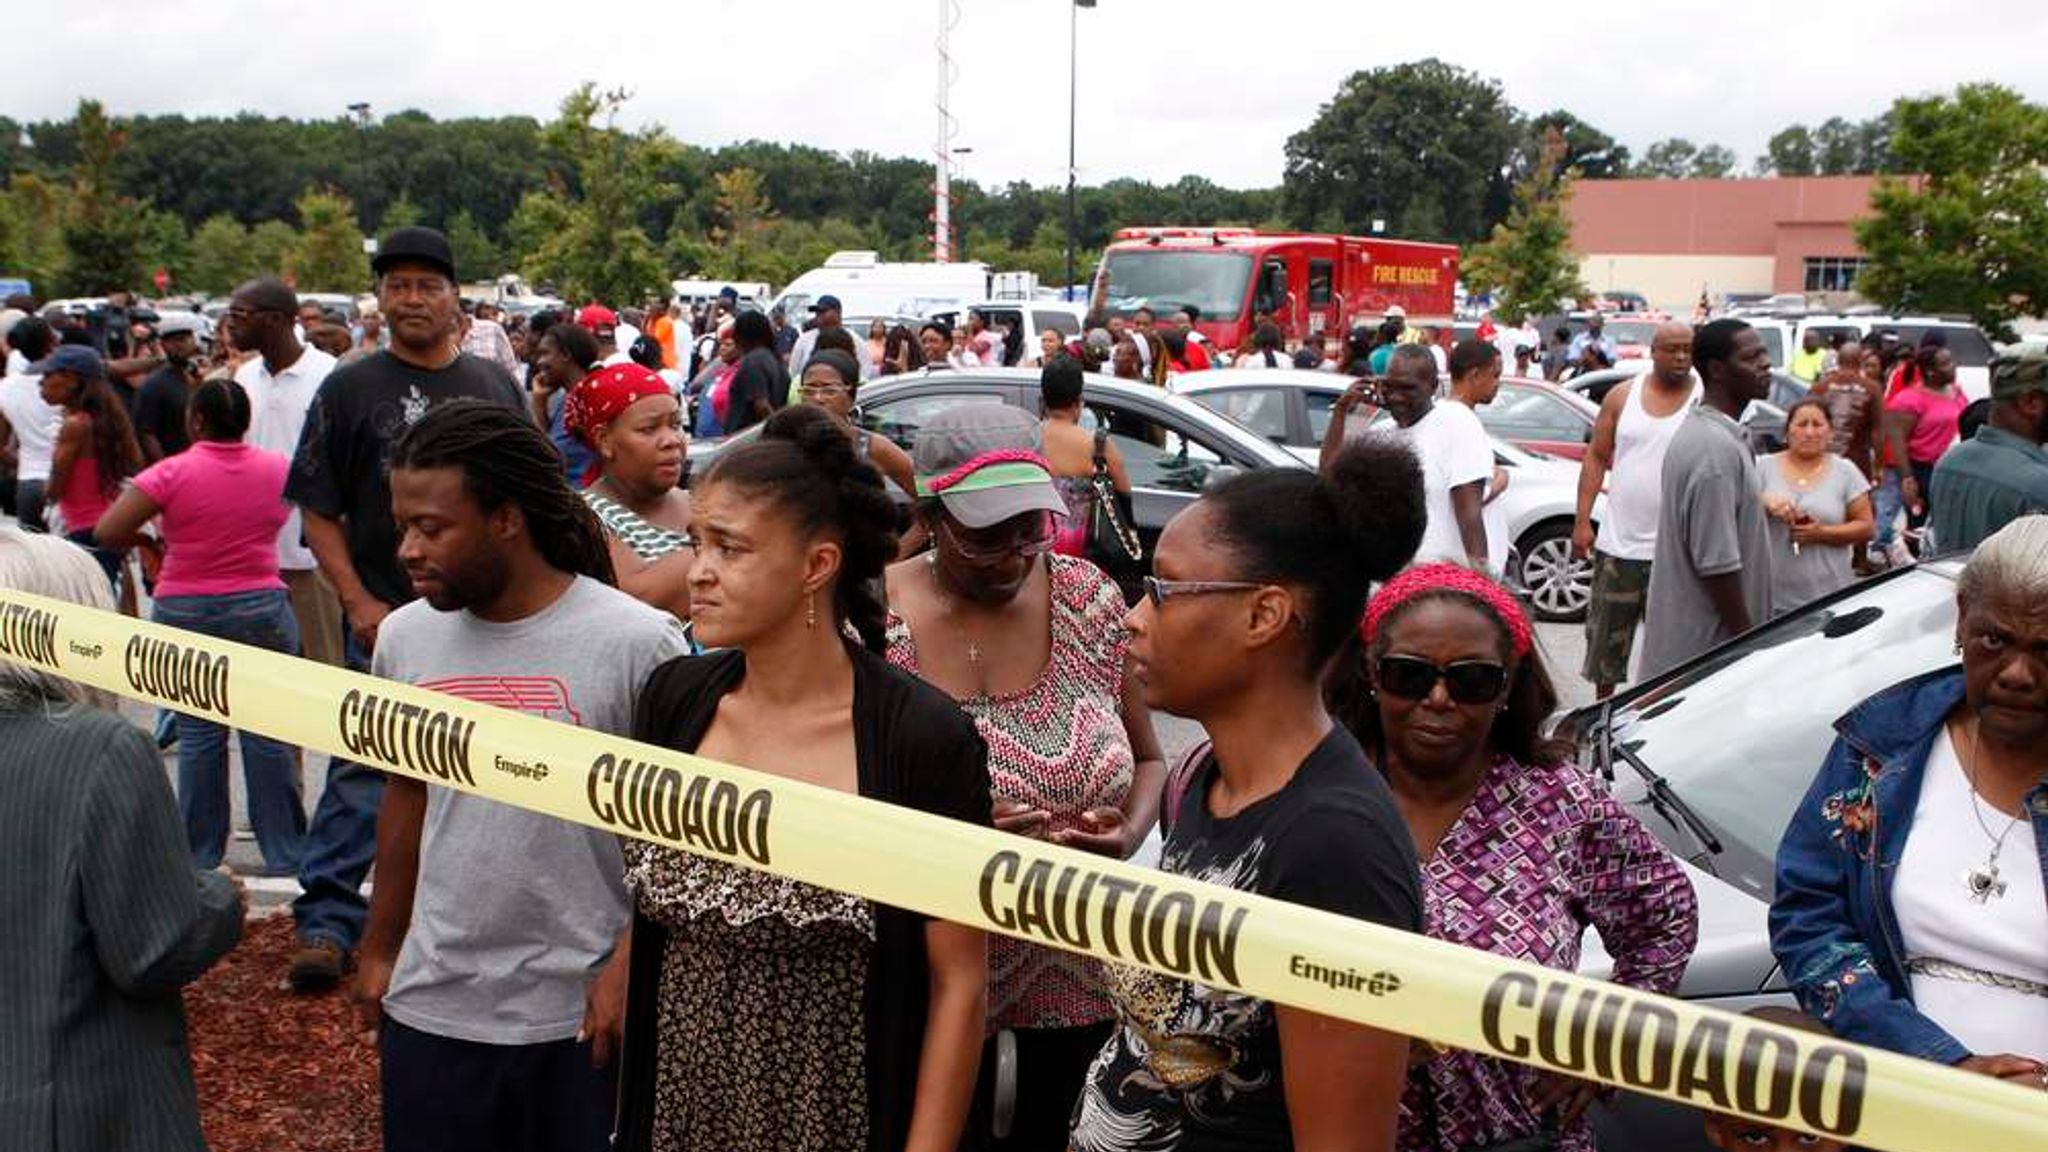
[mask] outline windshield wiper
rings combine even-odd
[[[1677,792],[1666,778],[1653,770],[1626,744],[1614,739],[1612,701],[1604,701],[1592,734],[1595,741],[1596,762],[1604,777],[1610,782],[1614,780],[1613,759],[1617,755],[1628,764],[1644,782],[1648,800],[1654,810],[1674,827],[1683,827],[1704,850],[1704,854],[1690,858],[1689,862],[1709,872],[1713,871],[1709,857],[1721,855],[1724,847],[1709,825]]]

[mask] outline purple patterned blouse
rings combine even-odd
[[[1676,989],[1697,938],[1697,902],[1690,881],[1674,858],[1595,780],[1569,765],[1523,765],[1505,756],[1495,761],[1474,796],[1421,867],[1427,935],[1558,969],[1576,968],[1585,927],[1594,926],[1614,962],[1611,980],[1622,985],[1666,994]],[[1533,1067],[1450,1049],[1412,1071],[1402,1103],[1398,1148],[1405,1152],[1447,1152],[1504,1142],[1541,1131],[1547,1120],[1529,1105],[1539,1074]],[[1558,1134],[1557,1148],[1569,1152],[1592,1152],[1591,1129],[1583,1118]]]

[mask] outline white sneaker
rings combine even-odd
[[[1886,557],[1889,565],[1894,568],[1906,567],[1912,565],[1916,560],[1904,540],[1895,538],[1886,550]]]

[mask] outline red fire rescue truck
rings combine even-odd
[[[1199,310],[1197,327],[1217,348],[1237,349],[1259,319],[1269,316],[1280,325],[1290,346],[1313,333],[1326,333],[1336,342],[1356,323],[1377,323],[1392,306],[1401,306],[1410,322],[1447,328],[1453,316],[1459,249],[1450,245],[1333,235],[1261,233],[1249,228],[1137,227],[1119,230],[1106,250],[1095,279],[1094,305],[1124,318],[1149,307],[1163,324],[1174,311],[1191,305]]]

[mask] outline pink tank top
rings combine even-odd
[[[95,457],[81,454],[73,463],[69,471],[64,490],[59,494],[58,507],[67,531],[73,533],[91,531],[113,502],[101,489],[101,469]]]

